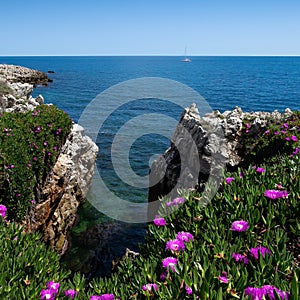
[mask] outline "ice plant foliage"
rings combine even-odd
[[[231,226],[231,230],[234,231],[238,232],[242,232],[246,231],[249,227],[249,226],[248,222],[247,222],[243,220],[238,220],[240,221],[234,221]]]

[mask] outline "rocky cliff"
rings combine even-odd
[[[88,137],[84,135],[84,129],[77,124],[73,124],[72,129],[60,153],[52,171],[48,176],[43,185],[35,194],[38,204],[32,207],[24,224],[27,232],[40,231],[44,241],[57,251],[60,254],[64,254],[67,250],[69,246],[69,240],[68,236],[71,228],[74,224],[77,217],[76,213],[79,205],[83,203],[92,178],[98,149],[95,143]],[[48,81],[47,75],[39,71],[33,70],[19,66],[5,65],[0,65],[0,111],[13,112],[23,112],[34,109],[45,101],[41,95],[34,99],[31,94],[35,85],[40,84],[46,85]]]
[[[49,81],[49,80],[46,74],[36,70],[32,70],[24,67],[19,66],[9,65],[0,64],[0,111],[15,112],[22,112],[32,110],[36,107],[44,102],[43,96],[39,95],[36,99],[31,96],[33,89],[37,84],[46,85]]]
[[[241,164],[251,147],[246,147],[249,143],[249,139],[255,140],[264,134],[270,125],[275,122],[289,118],[293,112],[287,108],[283,114],[277,111],[271,112],[243,112],[241,108],[237,107],[231,111],[226,111],[223,113],[216,111],[201,118],[195,105],[191,105],[191,107],[184,110],[178,125],[173,135],[169,149],[154,162],[151,167],[150,177],[149,202],[156,201],[159,197],[167,195],[172,198],[178,196],[178,190],[183,189],[195,188],[201,191],[210,177],[217,184],[219,184],[218,180],[222,177],[222,170],[226,168],[234,168]]]
[[[68,249],[70,244],[69,239],[69,233],[77,218],[77,211],[80,204],[84,203],[86,194],[94,172],[94,167],[98,150],[97,146],[93,143],[91,139],[83,134],[83,128],[77,124],[74,124],[65,144],[51,173],[40,192],[40,199],[39,204],[33,206],[26,221],[26,227],[28,232],[35,231],[42,232],[44,241],[48,244],[60,254],[64,254]]]

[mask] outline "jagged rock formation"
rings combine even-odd
[[[41,190],[39,203],[33,207],[26,221],[26,225],[27,231],[40,231],[43,235],[43,240],[60,254],[64,254],[69,249],[69,233],[75,222],[77,217],[76,213],[80,204],[84,203],[86,194],[94,172],[94,167],[98,149],[97,147],[89,137],[83,135],[83,128],[77,124],[74,124],[71,132],[67,140],[49,177]]]
[[[0,64],[0,79],[12,83],[27,83],[35,86],[39,84],[46,85],[51,81],[47,76],[46,74],[42,72],[37,70],[33,70],[22,66],[9,65],[5,64]]]
[[[54,167],[41,188],[35,192],[38,205],[32,207],[24,224],[27,232],[40,231],[44,241],[48,244],[60,254],[64,254],[67,250],[69,246],[69,233],[76,220],[78,207],[85,201],[85,197],[92,179],[98,148],[94,142],[88,137],[83,134],[84,129],[77,124],[73,124],[72,129],[59,155]],[[45,101],[41,95],[34,99],[31,95],[33,89],[36,84],[42,84],[47,85],[48,79],[45,73],[18,66],[4,65],[0,65],[0,112],[4,111],[9,112],[23,112],[34,109]]]
[[[149,202],[156,201],[159,197],[167,195],[172,198],[178,196],[178,189],[184,189],[195,188],[199,190],[203,190],[206,183],[210,177],[217,185],[221,176],[222,170],[226,167],[236,167],[241,163],[249,150],[245,148],[246,141],[250,136],[254,139],[260,137],[267,129],[271,123],[288,118],[293,113],[287,108],[284,114],[275,111],[271,113],[267,112],[243,112],[241,108],[237,107],[231,111],[226,111],[223,113],[216,111],[201,118],[195,104],[190,107],[184,110],[178,125],[172,138],[170,148],[151,165],[150,177]],[[191,147],[194,142],[196,147]]]
[[[0,111],[15,112],[23,112],[34,109],[41,104],[45,102],[43,98],[40,94],[37,98],[33,98],[31,94],[35,85],[39,84],[46,85],[49,81],[49,80],[46,74],[36,70],[32,70],[24,67],[11,65],[6,65],[0,64]],[[1,86],[3,91],[1,93]]]

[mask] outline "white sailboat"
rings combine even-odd
[[[191,62],[192,60],[186,56],[186,49],[187,49],[185,46],[185,55],[184,59],[180,60],[183,62]]]

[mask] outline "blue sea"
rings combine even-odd
[[[230,110],[239,105],[244,111],[269,111],[278,110],[282,112],[288,107],[293,110],[300,110],[300,57],[215,57],[211,56],[191,57],[192,63],[181,63],[181,57],[161,57],[157,56],[145,57],[128,57],[0,57],[0,63],[20,65],[46,72],[51,71],[55,72],[47,75],[54,81],[46,87],[38,86],[34,91],[34,97],[41,93],[45,99],[45,103],[52,103],[67,112],[76,123],[87,105],[99,94],[113,86],[128,80],[146,77],[156,77],[174,80],[186,85],[200,94],[209,104],[212,109],[221,111]],[[104,123],[101,129],[101,133],[97,138],[97,143],[100,149],[97,161],[97,166],[106,184],[116,195],[127,200],[140,203],[147,201],[147,188],[133,188],[122,181],[114,171],[111,159],[111,146],[115,134],[127,121],[142,114],[159,112],[168,115],[178,120],[182,111],[181,107],[170,107],[164,103],[160,103],[160,99],[140,99],[136,102],[133,101],[122,107],[116,113],[112,113],[108,121]],[[141,176],[146,175],[149,170],[149,159],[154,155],[165,151],[169,142],[167,138],[154,134],[147,134],[136,141],[131,148],[129,158],[132,169]],[[81,218],[73,233],[72,257],[78,259],[91,249],[86,249],[86,245],[79,242],[78,238],[83,231],[98,223],[108,222],[109,218],[98,212],[87,204],[80,211]],[[145,230],[145,224],[123,224],[122,237],[112,238],[108,246],[114,256],[121,255],[126,247],[137,250],[137,244],[143,241],[143,237]]]

